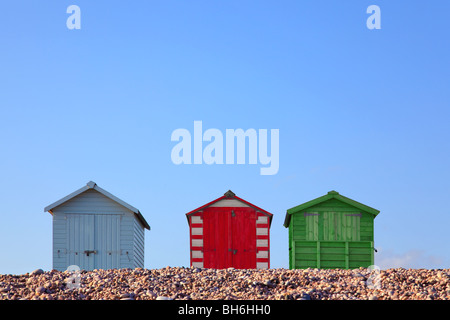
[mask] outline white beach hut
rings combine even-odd
[[[95,182],[89,181],[87,185],[46,207],[43,211],[52,213],[53,219],[53,269],[64,271],[71,265],[76,265],[81,269],[87,270],[100,269],[131,268],[144,267],[144,230],[150,228],[140,211],[101,188]]]

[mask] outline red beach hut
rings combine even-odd
[[[253,269],[258,268],[265,269],[270,267],[270,227],[272,219],[272,214],[236,196],[230,189],[222,196],[186,214],[190,232],[190,258],[191,266],[205,268],[214,268],[218,269],[232,267],[238,269]]]

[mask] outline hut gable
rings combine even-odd
[[[134,212],[121,205],[117,202],[106,196],[94,189],[89,189],[51,209],[51,212],[80,213],[94,213],[98,214],[113,213],[113,212],[120,213],[127,212],[131,214]]]
[[[273,214],[243,199],[238,197],[229,189],[223,196],[216,199],[210,202],[187,213],[186,214],[187,220],[190,225],[190,221],[189,217],[209,207],[247,207],[252,208],[260,213],[260,214],[268,217],[268,223],[271,224]]]

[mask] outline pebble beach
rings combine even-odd
[[[292,270],[279,268],[273,269],[208,269],[177,267],[168,267],[159,269],[121,269],[82,271],[78,273],[64,272],[54,270],[46,271],[39,269],[20,275],[0,275],[0,300],[450,300],[450,269],[407,269],[399,268],[383,270],[373,270],[362,268],[352,270],[332,269],[300,269]]]

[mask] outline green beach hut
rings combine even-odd
[[[374,263],[374,219],[380,211],[348,198],[335,191],[330,191],[325,195],[287,210],[284,226],[289,229],[289,269],[313,268],[328,269],[334,268],[349,269],[361,267],[366,268]]]

